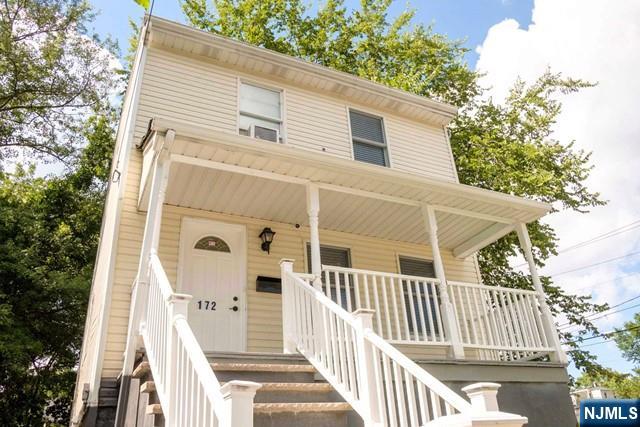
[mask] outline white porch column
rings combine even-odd
[[[170,167],[169,151],[175,137],[175,131],[168,130],[163,141],[156,154],[155,165],[151,179],[151,184],[148,209],[145,224],[137,277],[132,292],[127,341],[124,358],[123,374],[129,376],[132,372],[139,333],[148,294],[148,270],[150,254],[157,251],[159,238],[162,214],[162,207],[164,202]]]
[[[319,227],[319,213],[320,209],[319,200],[319,189],[317,185],[311,183],[306,186],[307,208],[310,232],[310,245],[311,267],[311,273],[315,276],[313,285],[321,291],[321,277],[322,271],[320,252]]]
[[[464,350],[458,331],[457,320],[453,306],[451,302],[443,264],[440,252],[437,231],[437,224],[435,212],[431,206],[423,205],[422,210],[427,232],[429,236],[435,272],[436,276],[440,283],[441,295],[441,309],[445,333],[451,343],[452,353],[453,357],[457,359],[465,359]]]
[[[532,244],[525,223],[520,223],[515,226],[519,241],[529,268],[530,273],[533,285],[537,295],[542,315],[545,334],[551,342],[549,343],[557,350],[549,356],[552,362],[567,363],[567,357],[562,348],[552,314],[546,300],[546,296],[538,274],[537,269],[532,252]]]

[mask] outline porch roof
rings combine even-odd
[[[457,257],[465,257],[512,231],[514,224],[531,222],[543,216],[551,209],[550,205],[506,194],[393,170],[294,147],[257,140],[244,136],[211,131],[188,124],[154,118],[147,135],[139,147],[145,151],[145,158],[139,205],[141,209],[145,207],[149,188],[146,177],[151,169],[151,159],[162,144],[152,142],[171,128],[175,133],[175,141],[169,149],[172,163],[165,203],[175,205],[292,224],[308,225],[305,186],[311,182],[320,188],[320,228],[414,243],[428,243],[422,207],[429,204],[436,210],[440,246],[452,250]]]

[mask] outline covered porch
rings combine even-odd
[[[321,290],[346,311],[373,310],[372,327],[378,335],[410,354],[412,349],[428,347],[445,348],[450,358],[510,361],[547,358],[554,362],[566,362],[533,262],[530,243],[525,224],[545,214],[550,209],[547,205],[459,184],[420,177],[333,157],[330,153],[317,153],[233,135],[215,135],[183,124],[154,120],[143,143],[143,170],[138,201],[140,210],[148,210],[141,254],[157,252],[164,205],[186,208],[288,225],[306,233],[304,256],[292,267],[300,279]],[[362,269],[321,264],[321,229],[386,241],[391,249],[395,242],[426,245],[430,250],[423,255],[433,263],[434,278],[403,274],[399,269]],[[473,253],[515,229],[530,266],[535,289],[528,291],[485,286],[476,280],[460,281],[448,278],[446,259],[466,260],[474,266]],[[291,350],[287,341],[287,323],[283,320],[284,351]]]

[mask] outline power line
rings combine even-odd
[[[547,276],[555,277],[573,272],[593,267],[605,264],[622,259],[627,258],[638,255],[640,255],[640,251],[634,252],[621,256],[608,259],[597,263],[587,264],[587,265],[568,270],[553,274]]]
[[[635,272],[633,273],[627,274],[615,277],[614,278],[599,282],[573,290],[573,292],[579,292],[583,290],[598,286],[604,284],[612,282],[621,279],[629,277],[632,277],[640,275],[640,272]]]
[[[600,342],[588,344],[582,346],[578,346],[579,348],[583,348],[588,347],[600,345],[605,343],[613,341],[613,338],[609,338],[611,339],[607,339]]]
[[[582,242],[578,243],[566,248],[559,250],[558,253],[565,253],[572,250],[594,243],[604,240],[611,237],[631,231],[636,228],[640,228],[640,220],[636,220],[631,223],[613,230],[604,233]]]
[[[638,307],[640,307],[640,303],[632,306],[628,307],[608,313],[605,313],[602,315],[588,320],[592,322],[616,313],[622,312]],[[567,326],[564,326],[564,328],[559,327],[559,330],[568,329],[572,328],[573,327],[578,327],[581,325],[571,325]],[[574,331],[566,331],[569,332],[576,332]]]
[[[620,330],[615,330],[585,338],[580,339],[578,340],[570,341],[562,343],[563,344],[571,344],[585,341],[598,338],[607,336],[611,335],[615,335],[621,333],[631,331],[638,329],[640,329],[640,325],[637,325],[632,327]]]
[[[602,312],[597,312],[587,316],[585,316],[585,319],[588,319],[594,316],[603,315],[598,317],[590,320],[595,320],[599,318],[608,316],[608,315],[627,310],[635,307],[640,306],[640,304],[629,307],[609,313],[606,313],[614,308],[615,308],[637,299],[640,298],[640,295],[634,297],[619,303],[615,305],[610,307],[606,310]],[[557,326],[562,330],[562,326],[568,325],[572,322],[566,322]]]
[[[633,230],[640,227],[640,220],[636,220],[626,225],[609,231],[593,237],[585,241],[577,243],[564,249],[560,249],[557,253],[560,254],[568,252],[572,250],[598,242]],[[515,268],[527,265],[527,263],[521,263],[523,264],[516,265]]]

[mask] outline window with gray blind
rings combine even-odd
[[[424,287],[420,287],[419,298],[415,288],[415,282],[411,282],[411,291],[410,293],[406,282],[403,281],[404,294],[409,330],[413,333],[421,333],[420,328],[415,328],[410,313],[410,301],[413,300],[414,307],[418,307],[418,304],[421,304],[428,330],[442,331],[442,325],[438,325],[436,311],[439,309],[438,304],[439,298],[437,286],[435,296],[430,286],[426,287],[427,291],[425,295]],[[435,278],[435,269],[432,261],[418,258],[400,256],[399,259],[400,270],[401,274],[429,278]],[[431,326],[427,313],[429,309],[431,312],[431,317],[436,324]]]
[[[320,249],[321,261],[321,265],[328,265],[349,268],[351,267],[350,250],[347,248],[328,246],[321,245]],[[340,275],[339,279],[340,283],[340,288],[342,307],[348,311],[344,277],[344,275]],[[337,297],[335,277],[331,274],[329,277],[331,292],[331,299],[335,302],[337,302]],[[307,268],[310,273],[311,271],[311,251],[310,244],[307,242]],[[355,301],[355,296],[353,288],[350,288],[350,295],[351,301]],[[323,274],[322,280],[324,287],[325,279]]]
[[[353,146],[354,159],[360,161],[383,166],[389,166],[386,141],[384,133],[384,127],[382,118],[351,110],[350,109],[349,113]]]

